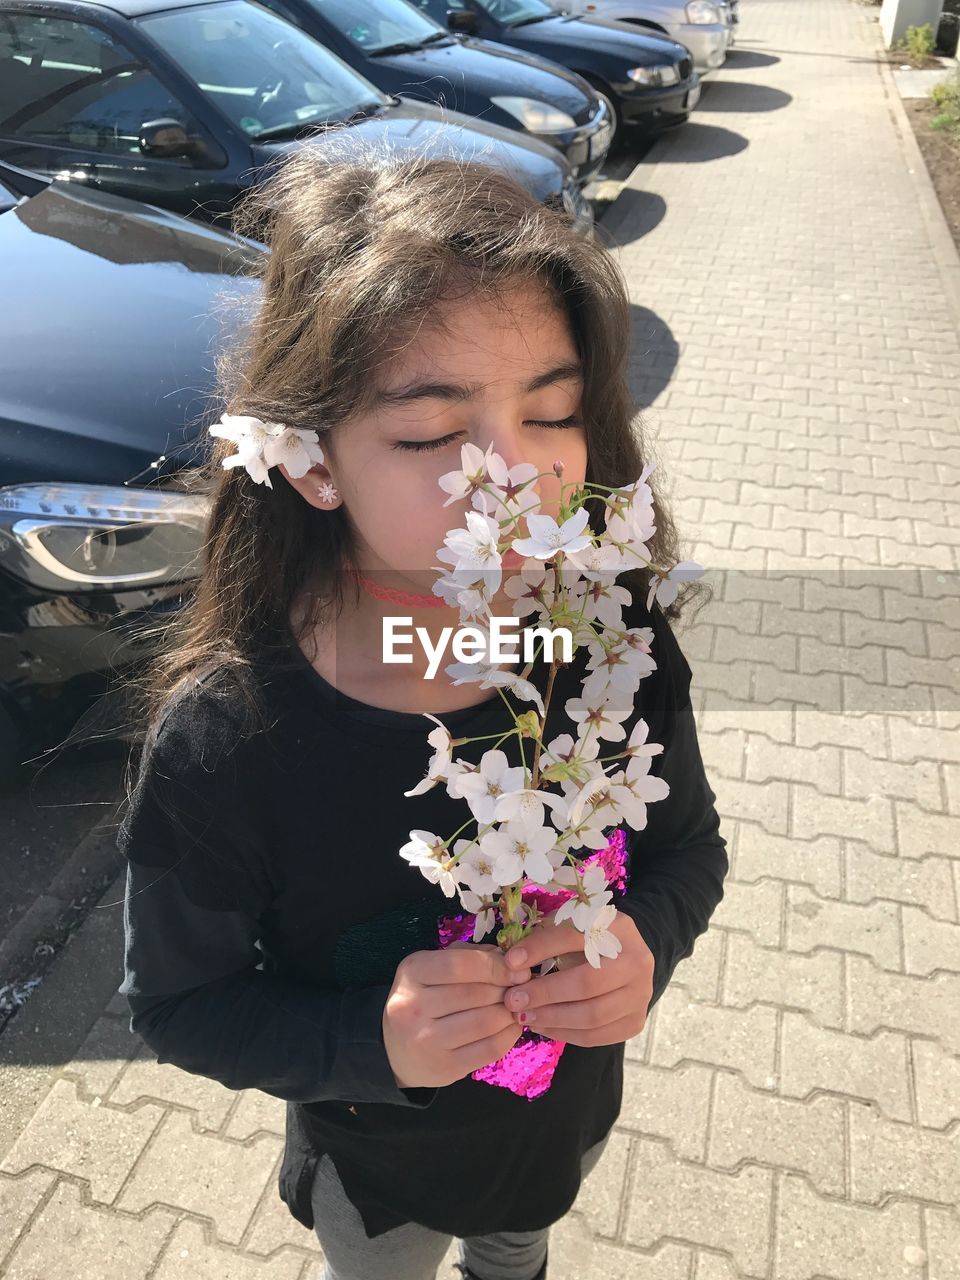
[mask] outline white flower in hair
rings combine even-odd
[[[293,428],[275,423],[266,423],[256,417],[223,413],[220,423],[210,428],[210,436],[227,439],[236,445],[237,452],[223,460],[222,466],[227,469],[243,465],[254,482],[273,488],[268,472],[271,467],[283,464],[292,478],[299,478],[305,475],[313,465],[325,462],[317,431]]]

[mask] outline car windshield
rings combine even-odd
[[[375,110],[390,100],[328,50],[299,29],[248,0],[226,0],[222,3],[186,7],[143,17],[138,21],[153,39],[236,125],[252,138],[294,136],[311,125],[340,122]]]
[[[557,16],[556,10],[544,0],[478,0],[479,6],[489,13],[497,22],[506,27],[513,27]]]
[[[451,39],[449,33],[431,18],[421,13],[403,0],[364,0],[363,6],[358,6],[355,0],[310,0],[312,9],[356,47],[372,55],[376,55],[403,49],[415,49],[442,39],[446,41]]]

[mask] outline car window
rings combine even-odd
[[[228,0],[196,8],[175,9],[139,18],[140,25],[223,112],[250,136],[291,134],[313,122],[340,121],[389,101],[378,89],[304,32],[258,5],[242,0]]]
[[[176,119],[190,132],[196,127],[181,104],[139,58],[107,32],[90,24],[59,17],[9,12],[0,13],[0,136],[114,155],[140,153],[139,137],[142,124],[160,118]]]
[[[418,45],[436,39],[438,32],[445,33],[445,28],[402,0],[366,0],[360,8],[354,0],[312,0],[312,8],[319,14],[337,31],[357,47],[369,53],[377,53],[396,44]]]

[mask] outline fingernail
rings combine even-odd
[[[518,1019],[520,1023],[525,1023],[527,1020],[527,1013],[522,1012],[518,1014]]]
[[[527,993],[522,991],[520,991],[514,994],[511,998],[515,1008],[525,1008],[529,1002],[529,997]]]
[[[510,949],[507,956],[508,964],[515,969],[526,964],[527,960],[527,952],[523,947]]]

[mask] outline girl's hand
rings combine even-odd
[[[602,957],[597,970],[585,960],[584,935],[566,920],[557,926],[550,915],[532,930],[514,950],[527,952],[520,971],[557,956],[561,969],[535,978],[503,994],[505,1007],[537,1033],[556,1040],[589,1047],[618,1043],[637,1035],[644,1027],[653,987],[654,958],[632,918],[619,910],[610,930],[622,943],[622,951],[614,958]]]
[[[454,942],[447,950],[413,952],[397,968],[382,1019],[384,1043],[398,1088],[444,1087],[499,1059],[515,1044],[523,1030],[503,1001],[508,987],[531,979],[530,966],[508,967],[504,955],[497,946]]]

